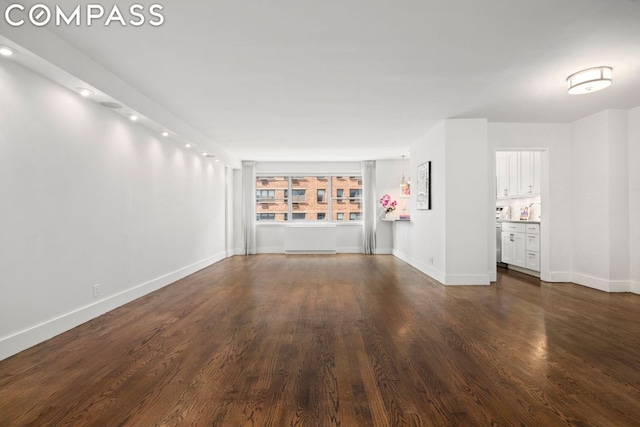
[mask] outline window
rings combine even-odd
[[[349,214],[349,220],[352,221],[361,220],[361,213],[359,212],[353,212]]]
[[[321,176],[256,176],[256,221],[356,221],[361,220],[361,216],[356,215],[354,220],[350,214],[362,212],[362,193],[361,176],[348,176],[325,175]]]
[[[275,200],[275,190],[257,190],[256,192],[257,202],[260,203],[274,202]]]
[[[289,178],[284,176],[262,176],[256,178],[256,215],[257,221],[279,221],[286,220],[284,214],[288,212],[287,192],[289,187]]]
[[[349,195],[350,201],[354,201],[353,199],[357,198],[361,198],[362,194],[362,189],[350,189],[349,191]]]
[[[259,221],[275,220],[275,213],[260,213],[256,214],[256,220]]]
[[[306,191],[307,190],[301,189],[293,189],[292,192],[292,202],[295,203],[305,203],[306,199],[305,195]]]

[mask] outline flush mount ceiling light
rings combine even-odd
[[[79,87],[77,90],[80,95],[84,97],[89,97],[95,93],[92,90],[84,88]]]
[[[134,122],[139,120],[139,116],[135,115],[136,114],[131,114],[130,116],[129,114],[129,119]]]
[[[119,104],[114,102],[105,101],[100,103],[101,105],[107,108],[115,109],[119,109],[123,107]]]
[[[170,134],[166,131],[163,131],[161,135],[164,137],[168,137],[169,135]]]
[[[192,145],[188,143],[186,144],[185,145],[186,148],[190,148],[191,146]]]
[[[15,52],[14,50],[8,47],[0,45],[0,55],[8,57],[8,56],[12,56]]]
[[[568,90],[569,94],[585,94],[601,90],[606,88],[612,84],[612,68],[607,66],[601,66],[580,71],[571,75],[567,78]]]

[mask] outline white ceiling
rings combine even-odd
[[[388,0],[156,1],[142,4],[161,3],[166,21],[161,27],[91,26],[46,28],[172,114],[241,159],[266,160],[349,160],[399,158],[422,135],[445,118],[486,118],[492,122],[568,122],[608,108],[628,109],[640,105],[640,2],[633,0]],[[606,91],[580,96],[567,95],[565,77],[576,71],[601,64],[614,67],[614,84]],[[72,10],[79,1],[57,0],[62,9]],[[32,27],[22,29],[39,38],[45,29]],[[120,2],[124,10],[131,4]]]

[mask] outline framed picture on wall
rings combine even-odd
[[[418,210],[431,210],[431,162],[429,161],[418,166],[417,171],[417,188],[416,201]]]

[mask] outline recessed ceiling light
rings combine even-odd
[[[192,145],[188,143],[186,144],[185,145],[186,148],[190,148],[191,146]]]
[[[0,46],[0,55],[5,56],[12,56],[15,52],[14,50],[8,47],[4,46]]]
[[[77,88],[78,93],[82,96],[84,97],[88,97],[94,94],[94,93],[92,90],[84,88]]]
[[[162,136],[164,137],[168,137],[169,135],[170,134],[166,131],[164,131],[163,133],[162,131]]]
[[[219,162],[220,160],[216,158],[215,162]]]
[[[571,75],[567,78],[568,90],[569,94],[584,94],[598,91],[606,88],[612,84],[612,68],[607,66],[601,66],[580,71]]]
[[[114,102],[105,101],[100,103],[101,105],[107,108],[115,109],[119,109],[123,107],[119,104]]]
[[[203,156],[207,156],[208,154],[205,152],[202,153]]]
[[[139,116],[138,116],[134,114],[130,114],[129,117],[131,121],[135,121],[134,122],[139,120]]]

